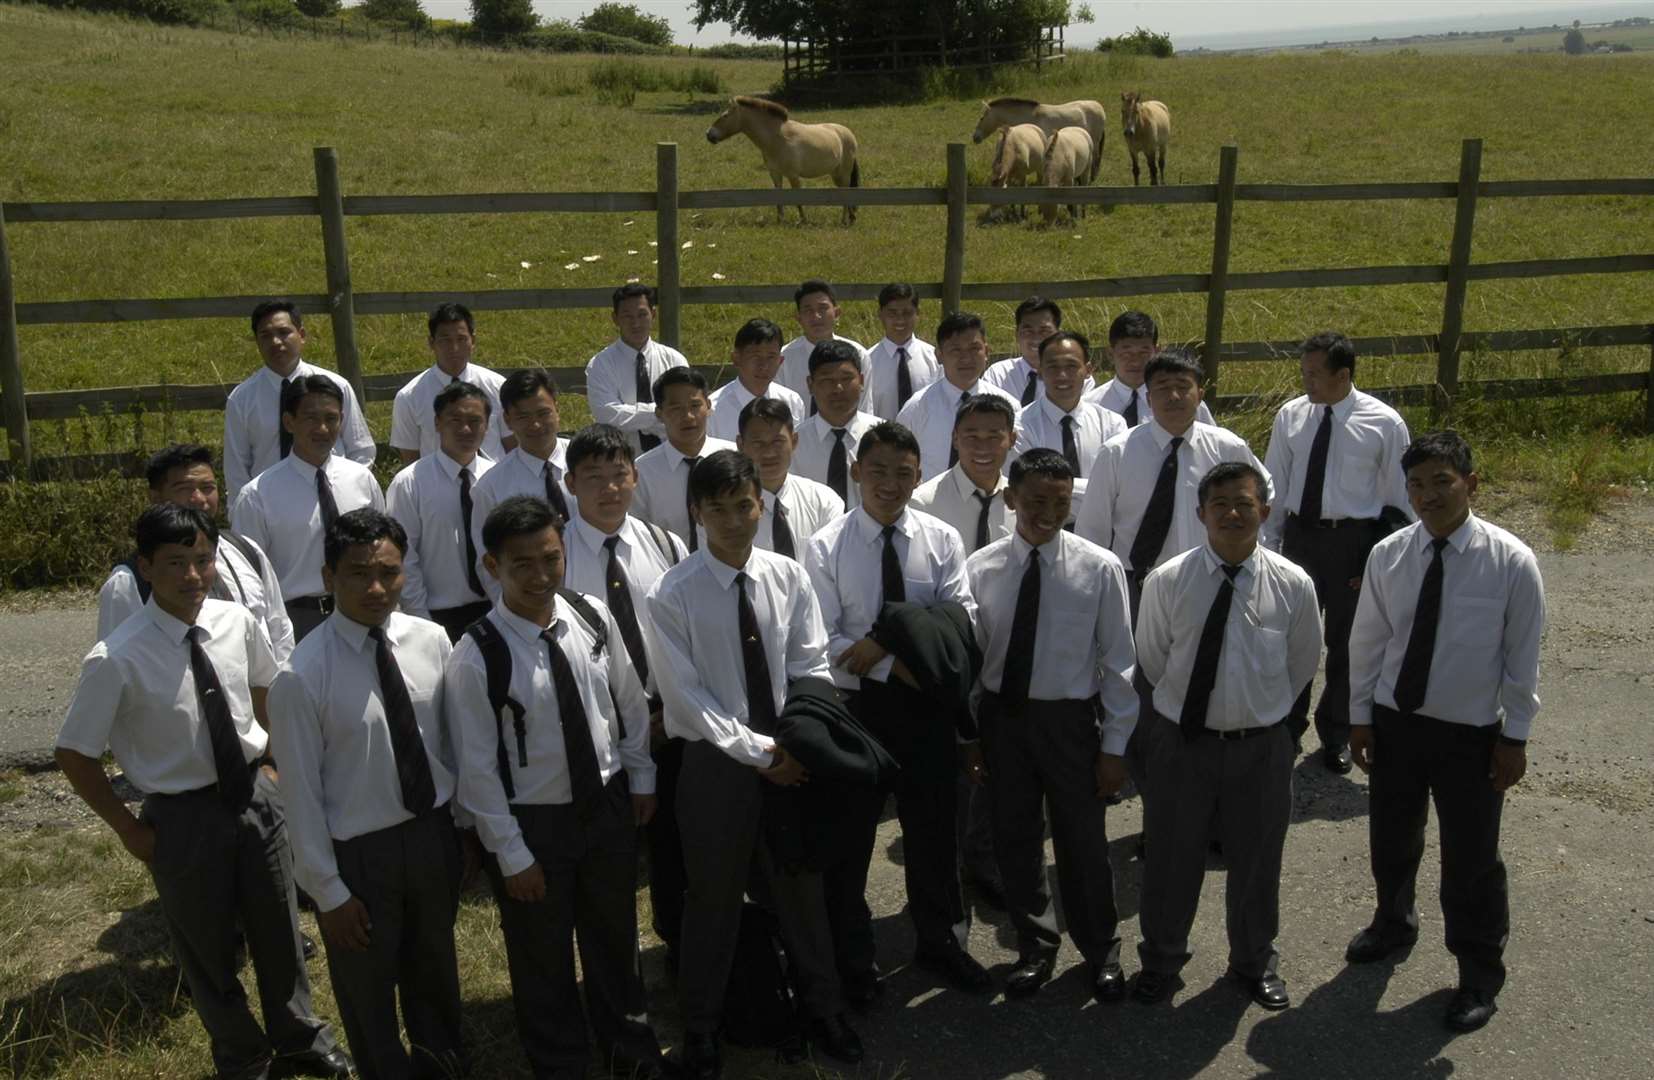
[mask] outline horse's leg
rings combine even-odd
[[[1159,171],[1161,184],[1167,183],[1165,152],[1164,146],[1162,146],[1159,152]]]
[[[801,177],[795,176],[791,176],[787,178],[793,190],[797,190],[801,188],[802,181]],[[804,224],[806,220],[804,207],[801,203],[797,208],[799,214],[800,224]]]
[[[777,170],[771,169],[770,173],[772,180],[772,184],[775,190],[781,190],[783,182],[783,175]],[[777,220],[778,224],[784,223],[784,208],[778,203],[776,207]]]
[[[1130,150],[1131,166],[1134,185],[1135,186],[1140,184],[1140,172],[1138,160],[1138,154],[1136,149]]]

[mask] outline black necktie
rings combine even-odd
[[[1038,373],[1030,370],[1028,378],[1020,399],[1021,405],[1026,406],[1033,402],[1037,394],[1039,377]]]
[[[1313,440],[1305,475],[1305,485],[1299,509],[1299,517],[1313,525],[1323,517],[1323,491],[1333,420],[1333,411],[1331,405],[1324,407],[1322,419]]]
[[[881,559],[882,603],[905,602],[905,588],[902,565],[895,548],[893,538],[896,530],[893,524],[882,527],[883,545]]]
[[[1081,466],[1075,430],[1075,418],[1070,414],[1063,416],[1061,420],[1062,436],[1062,454],[1069,464],[1076,478],[1081,477]]]
[[[1140,579],[1153,568],[1169,534],[1175,509],[1179,449],[1184,441],[1182,437],[1173,437],[1163,460],[1151,495],[1130,550],[1131,568]]]
[[[282,420],[285,415],[285,406],[287,395],[294,381],[292,378],[282,379],[281,387],[278,397],[278,406],[277,427],[279,443],[279,459],[283,459],[289,455],[292,447],[293,437]]]
[[[913,393],[912,377],[908,364],[908,355],[905,347],[898,347],[896,351],[898,409],[906,404]]]
[[[848,462],[845,441],[847,434],[846,428],[833,428],[834,446],[830,452],[827,470],[827,484],[838,494],[848,507]]]
[[[950,469],[956,465],[958,461],[958,450],[956,442],[950,437],[948,465]],[[957,417],[958,409],[968,395],[966,392],[961,392],[958,401],[956,401],[954,409],[954,416]]]
[[[638,404],[653,404],[651,381],[647,359],[641,350],[636,353],[635,370],[635,397]],[[660,444],[660,438],[652,434],[643,433],[639,435],[641,451],[647,452]]]
[[[561,486],[556,477],[552,466],[548,459],[544,467],[543,474],[546,500],[555,512],[567,522],[570,518],[567,502]]]
[[[471,494],[471,476],[469,468],[462,468],[459,473],[459,498],[462,520],[462,528],[465,558],[465,573],[469,588],[479,597],[487,596],[476,572],[476,548],[472,530],[472,518],[473,504]]]
[[[1432,560],[1423,579],[1407,645],[1394,688],[1396,710],[1403,713],[1414,713],[1425,701],[1441,608],[1444,569],[1443,553],[1449,542],[1445,537],[1431,540]]]
[[[605,573],[606,601],[619,627],[624,644],[641,681],[647,684],[649,676],[649,665],[627,575],[617,551],[620,536],[609,536],[603,543],[608,555]]]
[[[201,642],[206,633],[203,627],[191,626],[188,631],[191,670],[199,709],[207,730],[214,760],[220,798],[227,807],[237,812],[247,808],[253,792],[252,776],[218,676]]]
[[[787,519],[787,512],[778,492],[774,495],[773,508],[772,537],[772,550],[777,554],[796,559],[796,551],[795,540]]]
[[[547,629],[540,634],[547,646],[563,739],[566,764],[570,782],[572,801],[578,815],[585,818],[600,804],[603,785],[599,764],[588,718],[571,665],[565,652],[558,644],[551,630]]]
[[[771,735],[775,731],[777,715],[771,676],[756,614],[746,590],[748,576],[742,571],[735,576],[738,593],[738,621],[748,706],[748,725],[760,734]]]
[[[1234,589],[1233,580],[1241,567],[1224,564],[1222,568],[1225,576],[1209,610],[1202,630],[1180,717],[1180,726],[1185,739],[1196,737],[1206,726],[1207,711],[1215,681]]]
[[[985,493],[980,490],[973,490],[972,495],[979,501],[980,506],[975,533],[975,543],[971,550],[971,554],[989,544],[989,536],[990,516],[994,499],[997,493]]]
[[[340,516],[325,470],[325,464],[316,468],[316,479],[317,499],[320,510],[324,534]]]
[[[1128,429],[1137,426],[1139,422],[1139,411],[1137,390],[1129,390],[1130,398],[1127,406],[1122,415]]]
[[[391,741],[404,808],[416,816],[427,812],[435,806],[435,788],[424,744],[419,731],[411,698],[382,627],[371,627],[367,635],[375,641],[375,660],[385,717]]]
[[[1029,700],[1041,589],[1040,555],[1036,548],[1030,554],[1017,596],[1012,625],[1002,672],[1000,695],[1005,705],[1019,708]]]
[[[701,460],[699,456],[684,458],[686,464],[685,497],[685,505],[687,521],[687,538],[688,550],[692,553],[696,552],[698,547],[697,531],[693,509],[693,500],[690,494],[689,475]]]

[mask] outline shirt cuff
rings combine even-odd
[[[1104,725],[1101,744],[1102,752],[1114,756],[1124,756],[1130,737],[1136,727],[1136,720],[1130,726],[1123,726]]]
[[[1507,714],[1500,733],[1501,737],[1507,741],[1515,743],[1524,743],[1529,739],[1532,720],[1528,718],[1520,719],[1512,719]]]
[[[496,855],[502,876],[509,877],[523,872],[533,865],[536,860],[524,841],[519,830]]]
[[[352,898],[352,894],[339,875],[335,874],[321,882],[318,886],[307,886],[306,890],[315,902],[319,912],[330,912],[340,907]]]
[[[646,767],[627,768],[628,789],[631,794],[642,795],[654,794],[656,790],[656,767],[652,764]]]
[[[1368,727],[1372,726],[1372,701],[1361,703],[1352,702],[1349,711],[1349,725],[1354,726]]]
[[[888,653],[885,657],[873,665],[862,677],[873,679],[880,682],[889,682],[895,657],[893,653]]]

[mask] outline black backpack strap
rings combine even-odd
[[[137,565],[137,557],[135,555],[116,564],[115,570],[123,567],[128,569],[134,580],[141,604],[146,604],[151,594],[151,585],[139,571]]]
[[[669,566],[675,566],[679,561],[678,554],[669,534],[661,527],[652,523],[644,522],[645,527],[666,560]]]
[[[264,564],[259,552],[250,541],[227,529],[222,529],[220,533],[220,538],[227,541],[245,558],[252,568],[256,576],[262,579],[264,571]]]
[[[594,663],[600,659],[608,641],[606,624],[586,596],[578,591],[560,586],[557,594],[570,605],[595,638],[591,656]],[[610,690],[611,701],[623,740],[625,737],[625,723],[611,685]]]
[[[510,757],[504,734],[504,714],[508,709],[511,713],[520,766],[526,767],[526,709],[509,695],[512,667],[509,647],[499,632],[487,618],[481,618],[467,627],[465,632],[475,642],[484,661],[490,706],[496,722],[497,746],[497,766],[504,793],[508,801],[514,798],[515,792],[511,771]]]

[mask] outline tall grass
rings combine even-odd
[[[587,81],[599,103],[629,107],[635,103],[638,94],[667,92],[687,94],[720,94],[725,92],[723,80],[716,69],[705,64],[681,65],[648,64],[622,59],[602,60],[588,70]]]

